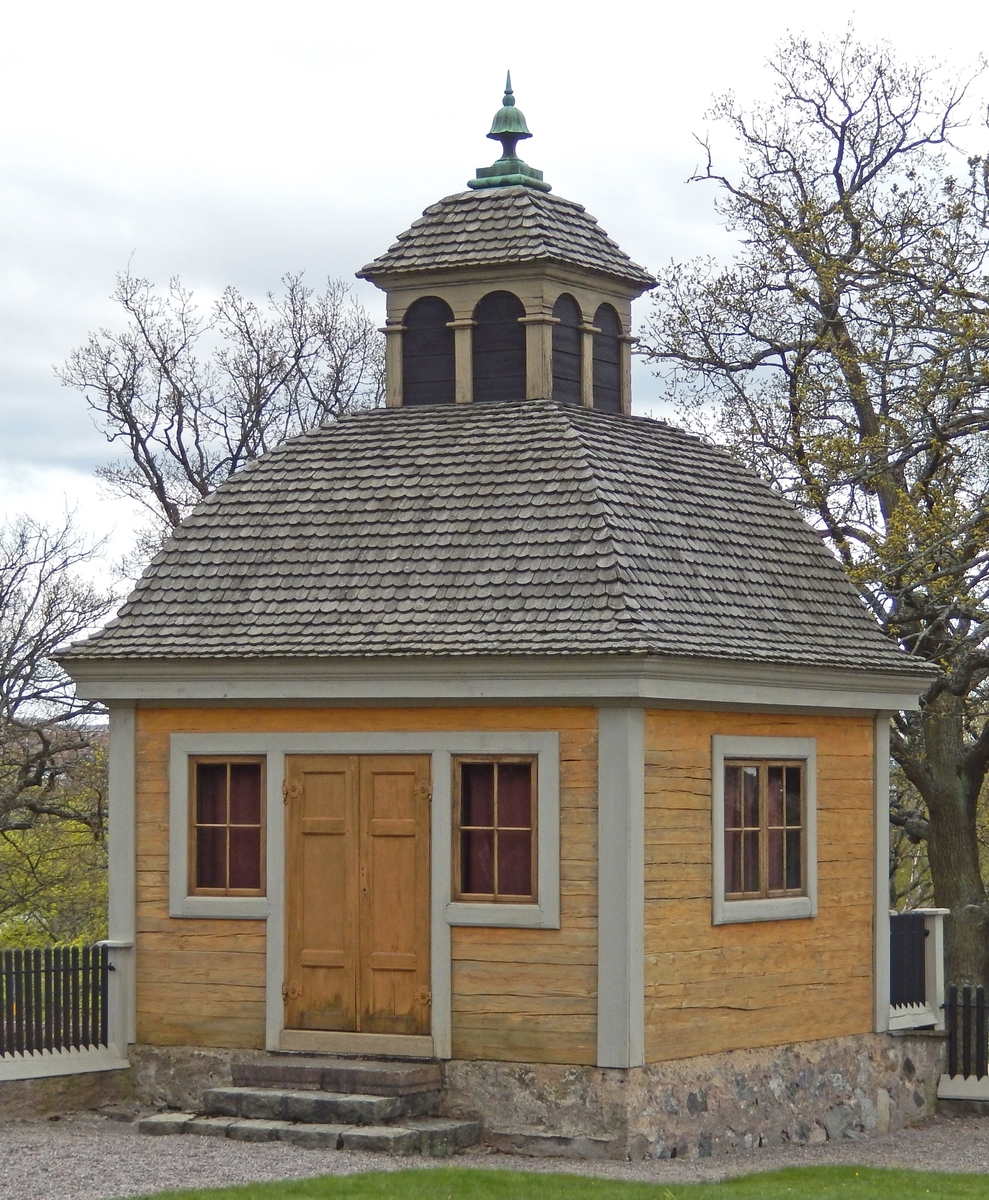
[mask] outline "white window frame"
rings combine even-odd
[[[713,735],[712,740],[712,843],[713,863],[712,924],[719,925],[733,923],[811,918],[817,916],[817,837],[816,738],[726,736]],[[804,819],[805,869],[805,895],[735,900],[726,900],[724,864],[725,840],[724,811],[724,782],[725,760],[738,758],[802,760],[805,766],[805,810]]]

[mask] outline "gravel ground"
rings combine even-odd
[[[0,1122],[0,1200],[116,1200],[123,1197],[146,1196],[161,1190],[225,1185],[330,1174],[448,1165],[451,1160],[396,1159],[378,1155],[338,1151],[307,1151],[283,1143],[251,1144],[224,1139],[186,1136],[152,1138],[138,1134],[134,1125],[89,1115],[42,1121]],[[481,1152],[468,1153],[454,1160],[457,1165],[578,1174],[659,1183],[716,1180],[732,1175],[795,1165],[858,1164],[943,1171],[989,1173],[989,1118],[935,1118],[908,1130],[813,1146],[761,1151],[753,1155],[691,1162],[649,1161],[642,1164],[535,1159]]]

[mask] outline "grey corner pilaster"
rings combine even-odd
[[[599,708],[598,863],[598,996],[597,1065],[605,1067],[630,1067],[644,1064],[644,712],[640,707]]]
[[[884,1032],[889,1028],[890,1000],[889,851],[890,724],[893,714],[887,711],[876,712],[874,727],[874,780],[875,858],[874,939],[874,1028],[876,1032]]]
[[[126,1043],[136,1041],[136,994],[134,960],[134,944],[136,928],[136,713],[134,704],[112,703],[109,708],[108,785],[108,939],[112,948],[111,955],[115,969],[115,987],[119,996],[118,1009],[126,1030]]]

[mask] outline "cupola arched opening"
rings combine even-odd
[[[556,301],[552,315],[557,321],[552,330],[552,399],[580,406],[582,400],[581,380],[582,376],[582,316],[579,306],[572,296],[563,293]]]
[[[595,313],[594,324],[599,331],[593,335],[593,408],[618,414],[622,411],[621,392],[621,344],[622,326],[616,310],[609,304],[602,304]]]
[[[524,306],[514,294],[506,291],[491,292],[480,300],[473,313],[474,322],[472,351],[473,367],[473,400],[480,401],[522,400],[526,398],[526,328],[519,320],[525,316]]]
[[[439,404],[453,404],[455,400],[454,332],[447,324],[455,319],[451,309],[445,301],[436,297],[421,297],[410,306],[403,319],[404,329],[402,347],[402,405]]]

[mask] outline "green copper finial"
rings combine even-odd
[[[490,167],[478,168],[476,178],[467,184],[471,189],[511,186],[525,186],[544,191],[550,191],[551,187],[543,181],[542,172],[530,167],[519,158],[516,152],[517,142],[531,137],[524,115],[516,106],[509,70],[507,74],[502,108],[495,115],[488,137],[501,142],[502,154],[498,161]]]

